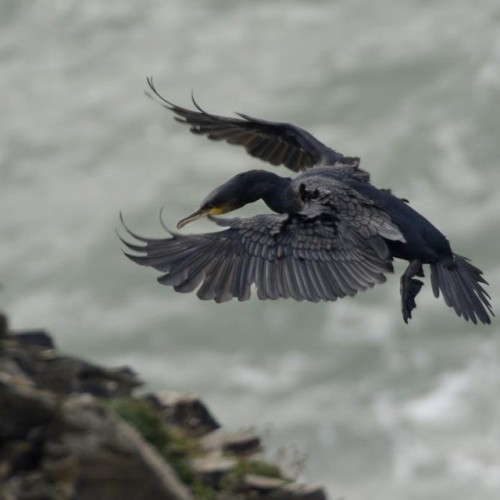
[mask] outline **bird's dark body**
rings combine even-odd
[[[447,238],[430,222],[410,206],[408,202],[372,185],[369,174],[359,167],[359,158],[345,156],[326,146],[309,133],[294,125],[267,121],[240,114],[240,118],[227,118],[206,113],[195,103],[197,111],[181,108],[162,98],[148,79],[151,90],[167,109],[175,113],[178,120],[189,125],[191,132],[245,147],[249,154],[275,165],[282,165],[301,173],[294,178],[282,177],[264,170],[252,170],[238,174],[211,192],[202,203],[200,209],[178,223],[179,228],[200,217],[225,213],[262,199],[274,213],[234,219],[213,219],[224,231],[191,235],[171,233],[171,237],[163,239],[144,238],[128,231],[141,245],[124,242],[128,248],[138,254],[126,254],[133,262],[155,268],[163,273],[157,280],[181,293],[196,290],[199,298],[223,302],[231,299],[248,300],[253,284],[260,299],[290,298],[312,301],[332,301],[386,281],[385,274],[393,271],[393,258],[408,260],[409,264],[401,279],[401,301],[403,318],[406,323],[416,305],[415,298],[424,284],[415,276],[424,277],[422,264],[430,265],[432,290],[437,298],[441,293],[445,301],[460,316],[473,322],[490,323],[493,315],[482,272],[466,259],[454,253]]]
[[[372,185],[349,179],[344,182],[373,201],[389,215],[391,219],[404,236],[405,241],[387,241],[392,257],[410,261],[417,259],[424,263],[432,263],[444,258],[452,259],[453,255],[448,239],[430,222],[407,203],[386,190],[378,189]]]
[[[392,257],[410,261],[417,259],[424,263],[432,263],[444,258],[453,259],[453,254],[448,239],[432,223],[411,207],[407,201],[397,197],[388,190],[377,188],[368,182],[357,179],[345,174],[339,175],[335,168],[329,167],[319,167],[307,171],[296,178],[295,183],[313,177],[321,177],[323,182],[327,187],[329,179],[339,182],[356,191],[366,198],[372,201],[387,214],[403,235],[405,241],[386,240],[390,250]]]

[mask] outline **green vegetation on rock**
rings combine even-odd
[[[132,426],[159,452],[174,469],[181,480],[187,485],[192,487],[196,481],[194,473],[188,459],[189,453],[192,453],[195,445],[193,440],[183,434],[181,429],[169,429],[164,423],[160,414],[150,406],[147,402],[130,398],[117,398],[109,400],[107,404],[115,413]]]

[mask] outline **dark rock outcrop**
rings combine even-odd
[[[286,478],[277,466],[254,457],[262,448],[259,437],[249,432],[226,434],[217,430],[220,426],[202,401],[194,395],[165,391],[144,395],[135,395],[134,390],[142,384],[133,371],[128,368],[109,369],[58,352],[50,335],[43,331],[9,332],[6,318],[0,313],[0,500],[115,500],[124,498],[165,500],[212,499],[277,499],[325,500],[326,496],[321,488],[301,486]]]

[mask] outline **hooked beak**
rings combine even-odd
[[[201,208],[196,211],[188,216],[180,220],[177,224],[177,229],[180,229],[186,225],[196,220],[206,216],[213,212],[212,211],[211,209],[203,208]]]

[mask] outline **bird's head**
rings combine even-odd
[[[230,212],[242,207],[247,204],[254,202],[266,195],[275,184],[277,176],[269,172],[262,170],[253,170],[241,173],[233,177],[212,191],[203,201],[199,209],[181,220],[177,224],[177,228],[179,229],[191,222],[203,217],[210,215],[218,215]]]

